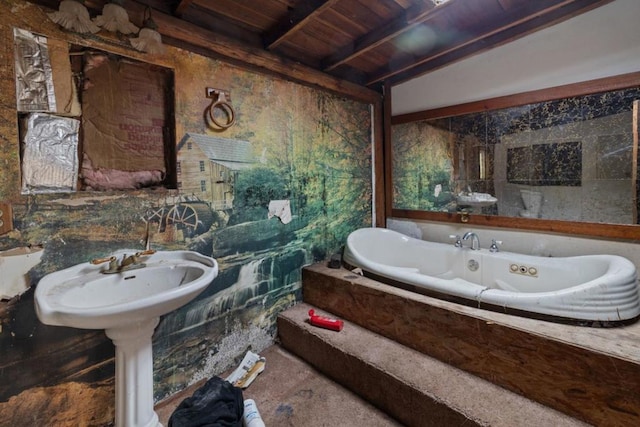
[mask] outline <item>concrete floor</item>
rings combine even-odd
[[[250,398],[255,400],[266,427],[337,427],[393,427],[402,425],[377,409],[353,393],[325,377],[302,360],[275,344],[259,354],[266,358],[266,368],[243,393],[244,400]],[[156,409],[163,425],[168,427],[168,420],[176,406],[185,398],[190,396],[201,384],[197,384],[160,403]]]

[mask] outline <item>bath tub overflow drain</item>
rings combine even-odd
[[[473,260],[469,260],[467,265],[468,265],[469,270],[473,271],[477,271],[479,267],[479,263],[475,260],[471,259]]]

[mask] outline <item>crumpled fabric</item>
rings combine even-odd
[[[242,420],[244,408],[242,391],[228,382],[215,376],[210,379],[190,397],[183,400],[173,412],[168,423],[168,427],[242,427]]]

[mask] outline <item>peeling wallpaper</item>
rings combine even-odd
[[[0,237],[0,251],[36,244],[44,245],[42,259],[29,273],[31,288],[20,296],[0,303],[0,425],[107,425],[113,421],[114,349],[104,332],[45,326],[39,322],[34,311],[33,291],[39,279],[48,273],[125,248],[142,248],[148,221],[151,232],[151,246],[156,249],[190,249],[217,258],[221,272],[203,294],[186,306],[162,318],[154,336],[154,399],[158,401],[194,382],[220,373],[237,363],[247,350],[260,351],[272,344],[276,333],[275,320],[279,312],[300,300],[300,270],[303,265],[323,260],[340,250],[349,232],[371,224],[372,203],[370,106],[331,95],[305,86],[248,71],[170,46],[162,57],[151,57],[97,40],[86,40],[58,29],[39,8],[21,0],[0,3],[0,48],[2,100],[0,115],[0,200],[12,203],[14,231]],[[179,190],[152,189],[123,192],[83,192],[79,193],[20,196],[20,163],[13,69],[12,27],[18,27],[56,38],[154,62],[174,70],[177,159],[180,163]],[[223,132],[215,132],[204,122],[203,113],[210,102],[205,96],[205,86],[229,89],[236,114],[236,124]],[[212,153],[209,146],[248,149],[253,162],[243,168],[231,168],[225,155]],[[278,217],[268,218],[268,204],[274,199],[290,201],[292,220],[285,224]],[[202,144],[177,146],[187,137],[201,138]],[[192,224],[186,213],[196,213],[201,220]],[[215,171],[225,179],[210,178]],[[216,190],[226,188],[227,196]]]

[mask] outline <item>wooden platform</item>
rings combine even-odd
[[[587,424],[489,382],[347,321],[342,331],[337,332],[312,326],[307,322],[309,309],[313,308],[318,314],[328,315],[321,310],[304,302],[281,313],[278,319],[278,328],[281,345],[306,361],[323,374],[356,393],[405,425],[411,427],[491,426],[498,427],[529,426],[535,420],[535,426],[572,427],[586,427]],[[338,423],[325,425],[349,425],[353,415],[346,414]]]
[[[345,269],[330,269],[321,263],[303,269],[303,301],[390,339],[526,397],[576,418],[595,425],[640,425],[640,323],[616,328],[593,328],[560,324],[512,316],[473,308],[416,294],[356,275]]]

